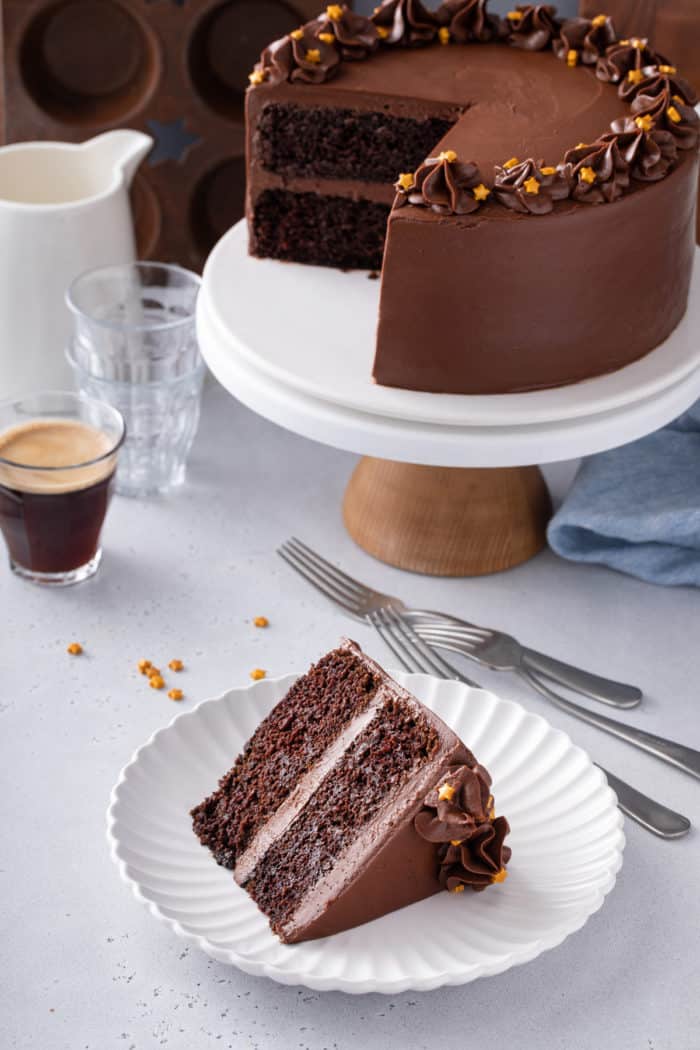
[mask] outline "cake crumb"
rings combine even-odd
[[[67,652],[71,655],[79,655],[83,653],[83,647],[80,643],[76,642],[71,642],[67,648]]]
[[[181,672],[184,668],[184,664],[182,660],[175,658],[171,659],[168,665],[169,669],[175,672]]]
[[[178,688],[173,688],[167,694],[170,699],[174,701],[181,701],[184,695],[182,690]]]
[[[380,275],[378,271],[374,270],[368,273],[368,279],[372,280],[376,280],[379,279]]]
[[[263,616],[256,616],[253,620],[253,625],[257,628],[265,628],[269,626],[269,621],[267,617]]]
[[[266,671],[260,668],[254,668],[250,673],[250,678],[256,681],[266,678]]]
[[[149,684],[151,688],[159,690],[163,688],[165,684],[164,679],[158,673],[153,675],[149,676]]]

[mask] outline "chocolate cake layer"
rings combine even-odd
[[[379,710],[370,724],[355,740],[315,792],[302,812],[282,838],[273,845],[257,866],[245,888],[269,917],[274,932],[281,934],[309,890],[333,869],[339,857],[356,839],[357,835],[373,818],[388,797],[397,793],[415,770],[422,768],[438,749],[439,737],[426,718],[397,697],[391,697]]]
[[[415,168],[433,147],[447,132],[451,125],[449,121],[432,118],[417,120],[376,112],[359,112],[354,109],[335,109],[271,103],[263,108],[258,122],[257,141],[264,169],[286,176],[315,177],[327,179],[363,179],[370,173],[373,181],[393,183],[397,171],[407,164]]]
[[[280,189],[265,189],[257,199],[251,233],[258,254],[268,257],[347,269],[381,269],[386,227],[390,209],[387,204],[310,192],[296,192]]]
[[[370,706],[378,685],[371,671],[352,650],[334,650],[316,664],[291,690],[260,725],[229,772],[220,781],[218,790],[192,811],[194,829],[201,842],[210,848],[218,864],[231,868],[268,818],[281,804],[345,726]]]

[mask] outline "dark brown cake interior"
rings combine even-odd
[[[364,112],[343,108],[302,107],[289,104],[270,103],[263,108],[258,122],[256,142],[264,169],[288,176],[361,180],[393,184],[399,171],[415,169],[448,131],[453,122],[436,118],[416,119],[379,112]]]
[[[423,715],[397,697],[387,701],[316,791],[307,805],[280,840],[273,845],[258,864],[246,888],[262,910],[268,915],[273,931],[283,936],[282,926],[293,914],[306,892],[331,870],[337,859],[356,838],[357,834],[375,815],[385,801],[399,790],[411,773],[419,769],[432,757],[439,745],[438,734]]]
[[[380,269],[390,206],[379,203],[343,197],[269,189],[262,192],[257,199],[253,224],[255,241],[260,255],[285,260],[295,260],[309,264],[328,265],[340,268]]]
[[[192,810],[194,830],[201,842],[209,848],[219,864],[231,869],[258,829],[277,808],[332,741],[352,718],[366,709],[379,685],[372,674],[352,652],[338,649],[328,654],[294,685],[288,694],[260,725],[231,769],[221,780],[217,791]]]

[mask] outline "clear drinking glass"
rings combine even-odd
[[[125,436],[124,419],[115,408],[72,392],[44,392],[0,403],[0,528],[8,549],[11,569],[18,575],[35,582],[60,586],[81,582],[96,573],[101,557],[100,534],[111,496],[119,451]]]
[[[196,337],[195,309],[201,281],[197,275],[178,266],[155,263],[138,263],[106,267],[88,272],[74,281],[67,294],[67,303],[74,316],[74,336],[66,352],[81,391],[115,406],[126,418],[127,436],[119,463],[116,486],[118,493],[137,496],[165,491],[184,482],[187,458],[198,426],[202,385],[205,372]]]

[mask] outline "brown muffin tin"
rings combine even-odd
[[[32,139],[80,141],[111,128],[127,125],[153,135],[157,144],[135,178],[132,196],[141,257],[173,261],[198,270],[216,239],[243,214],[245,173],[244,100],[247,77],[263,46],[319,13],[323,0],[0,0],[3,63],[0,72],[0,141],[7,143]]]

